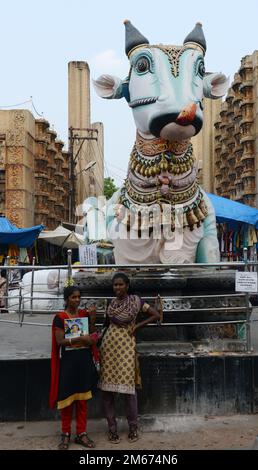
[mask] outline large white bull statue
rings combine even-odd
[[[101,98],[112,99],[125,98],[132,110],[137,130],[135,143],[130,158],[127,176],[123,186],[113,197],[105,208],[100,208],[102,230],[104,217],[107,230],[107,237],[113,241],[116,262],[120,264],[214,262],[219,261],[219,253],[214,210],[210,201],[199,185],[197,179],[197,168],[190,139],[201,130],[203,122],[202,101],[204,97],[215,99],[224,95],[228,87],[228,79],[221,73],[205,73],[204,57],[206,49],[206,43],[200,22],[188,35],[182,46],[162,45],[150,45],[148,41],[129,21],[125,21],[126,39],[126,50],[130,63],[129,76],[124,80],[108,75],[103,75],[93,82],[96,90]],[[97,202],[90,199],[84,204],[86,217],[89,223],[93,211],[97,212]],[[118,148],[118,158],[122,150]]]

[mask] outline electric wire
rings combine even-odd
[[[36,114],[42,118],[43,114],[44,113],[39,113],[36,108],[34,104],[32,96],[31,95],[30,99],[22,102],[10,105],[0,105],[0,109],[6,109],[13,108],[25,105],[26,104],[30,104],[33,110]]]

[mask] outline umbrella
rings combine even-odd
[[[67,229],[60,225],[55,230],[42,232],[39,237],[39,239],[41,239],[58,246],[71,249],[74,248],[78,248],[78,246],[85,244],[85,241],[83,236],[73,231],[71,231]]]

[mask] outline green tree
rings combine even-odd
[[[120,188],[116,187],[115,182],[114,184],[114,179],[110,177],[106,177],[105,179],[104,177],[104,194],[107,199],[110,199],[114,193],[115,192]]]

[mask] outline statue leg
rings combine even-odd
[[[218,244],[217,234],[216,223],[214,212],[206,217],[204,224],[204,233],[203,237],[200,241],[197,248],[196,261],[198,263],[205,263],[220,262],[219,242]]]

